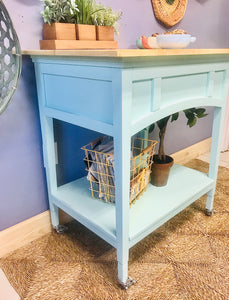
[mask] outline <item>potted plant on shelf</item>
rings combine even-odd
[[[43,28],[44,40],[76,40],[75,21],[75,16],[79,11],[75,0],[41,0],[44,5],[44,9],[41,13],[43,17],[44,21]]]
[[[153,159],[154,163],[152,164],[151,171],[151,183],[156,186],[166,186],[170,170],[174,162],[172,157],[165,154],[164,147],[164,143],[167,125],[171,118],[171,122],[175,121],[179,118],[179,113],[175,113],[168,116],[156,122],[159,129],[159,145],[158,154],[154,155]],[[202,118],[207,116],[204,108],[193,108],[185,110],[184,109],[184,113],[187,118],[187,125],[192,128],[196,123],[198,118]],[[155,124],[152,124],[149,128],[149,133],[153,131],[155,127]]]
[[[115,11],[110,7],[105,7],[103,4],[94,2],[94,5],[96,12],[93,16],[94,23],[96,26],[96,34],[97,40],[102,40],[113,41],[114,39],[114,33],[118,34],[119,33],[118,26],[118,22],[121,18],[122,16],[122,12],[120,11]]]

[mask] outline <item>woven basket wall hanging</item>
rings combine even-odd
[[[167,26],[172,26],[178,23],[183,17],[184,16],[187,4],[187,0],[152,0],[153,7],[155,15],[156,18],[162,22]]]

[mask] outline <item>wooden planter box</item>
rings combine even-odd
[[[92,40],[96,40],[96,29],[95,25],[77,24],[75,25],[76,29],[76,39],[79,40],[87,40],[91,41]]]
[[[108,26],[96,26],[96,39],[102,41],[114,41],[114,27]]]
[[[114,40],[113,27],[109,27],[101,28],[105,26],[98,26],[97,31],[95,25],[74,24],[58,23],[54,23],[50,25],[46,24],[43,25],[44,40],[40,40],[40,49],[45,50],[59,50],[82,49],[118,49],[118,42]]]
[[[58,23],[54,23],[50,25],[48,24],[43,24],[43,30],[44,40],[75,40],[76,38],[76,31],[75,24]]]
[[[40,43],[40,49],[43,50],[71,50],[76,49],[74,50],[81,49],[117,49],[118,47],[118,42],[116,41],[97,41],[77,40],[41,40]]]

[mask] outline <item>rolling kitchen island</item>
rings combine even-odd
[[[46,170],[48,191],[52,224],[57,229],[59,224],[58,211],[59,207],[117,249],[118,273],[118,278],[121,284],[126,288],[134,282],[128,275],[128,261],[129,249],[157,228],[202,196],[207,193],[207,201],[206,208],[209,215],[212,211],[217,175],[225,107],[228,91],[229,49],[186,49],[174,50],[156,49],[152,50],[128,49],[112,50],[44,50],[24,51],[23,54],[31,56],[35,66],[43,144],[44,163]],[[167,186],[159,188],[149,184],[145,193],[130,207],[129,203],[130,183],[130,153],[131,137],[156,121],[166,116],[182,110],[200,106],[214,106],[214,116],[210,165],[208,175],[179,165],[174,165]],[[114,143],[115,167],[116,204],[109,204],[92,198],[86,176],[61,186],[57,186],[54,137],[53,132],[53,119],[57,119],[113,137]]]

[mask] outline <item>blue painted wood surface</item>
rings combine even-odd
[[[117,249],[118,275],[119,281],[125,284],[128,277],[128,262],[129,248],[135,244],[204,194],[208,193],[207,208],[212,210],[217,174],[223,121],[228,85],[229,55],[202,55],[143,57],[80,57],[32,56],[35,64],[43,142],[43,148],[46,171],[52,222],[55,227],[58,223],[58,208],[62,209],[93,231]],[[200,106],[215,106],[210,169],[208,175],[180,166],[174,165],[167,187],[158,188],[149,184],[148,189],[140,199],[129,209],[130,161],[130,141],[132,136],[146,127],[169,114],[189,108]],[[53,118],[109,135],[114,137],[116,188],[116,205],[107,204],[100,201],[92,199],[88,189],[89,184],[85,177],[57,188],[56,182],[55,155],[52,122]]]

